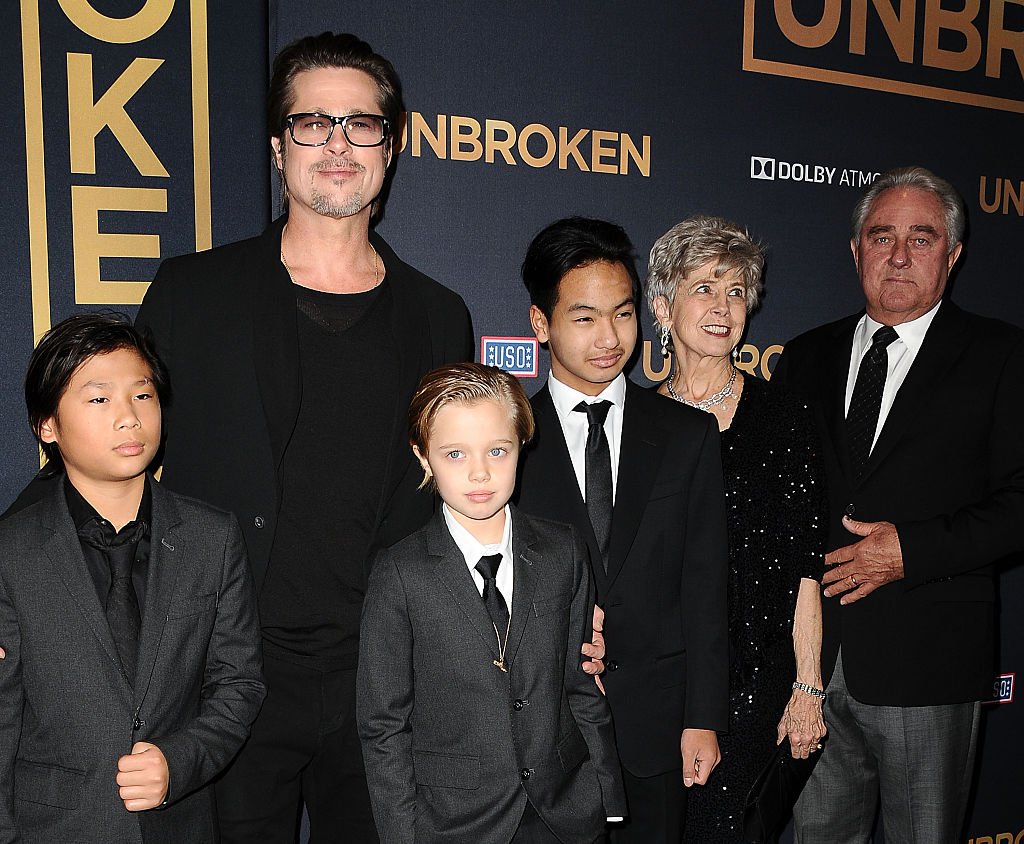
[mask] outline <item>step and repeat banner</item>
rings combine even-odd
[[[133,314],[161,258],[256,234],[277,211],[263,116],[269,59],[294,37],[330,29],[356,32],[393,61],[403,81],[407,115],[395,172],[379,229],[404,259],[461,293],[472,310],[480,359],[517,372],[532,393],[548,371],[545,353],[532,339],[519,267],[530,238],[549,221],[571,214],[604,217],[625,226],[637,247],[641,274],[653,239],[690,213],[715,213],[743,222],[767,247],[766,295],[748,330],[739,363],[747,371],[767,379],[784,342],[802,331],[859,309],[862,301],[849,249],[849,214],[861,191],[884,169],[921,163],[953,182],[966,200],[971,227],[952,295],[965,308],[1024,325],[1017,246],[1024,238],[1024,0],[751,0],[729,3],[679,3],[661,0],[492,3],[336,2],[329,0],[8,0],[0,5],[0,43],[6,80],[0,99],[9,144],[3,162],[6,216],[0,244],[0,291],[5,325],[0,333],[0,508],[8,505],[39,463],[25,420],[20,381],[35,338],[51,324],[78,310],[110,308]],[[982,762],[965,841],[974,844],[1024,843],[1023,713],[1015,698],[1015,671],[1024,664],[1024,566],[1008,567],[1001,579],[1002,651],[991,704],[985,707]],[[645,338],[631,373],[642,384],[668,373],[645,318]]]

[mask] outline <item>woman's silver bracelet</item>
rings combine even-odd
[[[818,698],[824,702],[826,695],[825,691],[808,684],[796,681],[792,685],[793,690],[799,690],[807,694]]]

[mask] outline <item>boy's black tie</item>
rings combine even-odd
[[[868,460],[878,423],[879,413],[888,368],[887,347],[900,337],[892,326],[882,326],[872,334],[872,344],[863,357],[856,381],[846,421],[851,467],[858,476],[863,472]]]
[[[495,554],[482,556],[475,567],[484,580],[483,600],[492,621],[498,633],[500,643],[508,628],[510,617],[506,603],[496,584],[496,575],[502,559],[502,554]]]
[[[105,604],[105,612],[122,666],[129,683],[134,684],[141,620],[138,600],[132,581],[132,572],[139,540],[148,527],[145,521],[138,521],[133,528],[115,535],[112,527],[95,519],[80,529],[79,534],[81,540],[103,553],[110,567],[111,581]]]
[[[587,413],[589,425],[585,453],[585,503],[602,556],[602,563],[606,571],[613,509],[612,476],[610,449],[604,427],[604,423],[612,403],[606,400],[593,403],[580,402],[573,411]]]

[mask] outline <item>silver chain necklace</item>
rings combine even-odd
[[[677,371],[674,366],[667,383],[667,387],[670,397],[679,402],[703,411],[707,411],[713,407],[724,403],[726,399],[730,397],[737,378],[738,369],[731,365],[731,376],[723,388],[713,395],[700,401],[692,401],[676,393],[673,383]]]

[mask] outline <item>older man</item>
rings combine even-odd
[[[369,226],[394,152],[401,112],[399,82],[391,64],[354,35],[325,33],[284,47],[274,63],[268,103],[268,134],[273,161],[281,176],[288,211],[257,238],[164,262],[139,312],[138,323],[151,328],[174,385],[176,410],[168,426],[163,482],[174,490],[204,499],[235,513],[241,523],[259,596],[268,697],[247,745],[217,788],[217,802],[224,842],[292,842],[297,836],[300,801],[307,805],[313,840],[370,842],[376,839],[354,720],[355,680],[360,618],[370,548],[392,543],[419,526],[430,514],[431,496],[416,492],[419,478],[407,441],[406,408],[421,375],[442,363],[472,358],[472,338],[467,310],[458,296],[403,262]]]
[[[866,312],[817,328],[788,344],[772,380],[810,396],[819,410],[830,490],[830,552],[826,557],[823,665],[826,669],[829,744],[795,810],[797,840],[802,843],[868,841],[880,802],[887,842],[956,842],[964,819],[976,748],[980,700],[991,695],[993,676],[995,563],[1024,546],[1024,441],[1018,430],[1024,411],[1024,332],[1005,323],[964,312],[945,297],[949,275],[961,254],[965,221],[962,201],[950,184],[921,167],[909,167],[882,174],[855,208],[851,246],[866,301]]]

